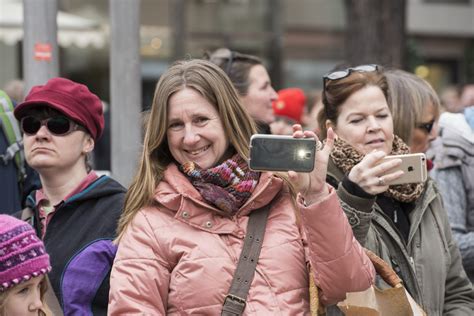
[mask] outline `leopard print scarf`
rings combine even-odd
[[[337,167],[342,170],[346,174],[348,174],[352,168],[362,160],[365,156],[358,152],[350,145],[340,138],[335,140],[334,147],[331,153],[331,157]],[[414,183],[410,184],[406,184],[389,186],[389,189],[383,193],[384,195],[400,202],[407,203],[412,202],[419,198],[424,189],[424,183]],[[409,153],[409,147],[397,136],[395,136],[392,147],[391,155],[405,154]]]

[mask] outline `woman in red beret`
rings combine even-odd
[[[50,277],[52,286],[65,315],[106,315],[107,311],[109,284],[109,274],[116,250],[112,242],[115,236],[116,226],[122,208],[125,190],[119,183],[106,176],[99,177],[91,168],[88,157],[94,148],[95,142],[101,135],[104,125],[102,105],[100,99],[85,86],[63,78],[53,78],[44,85],[33,87],[23,103],[16,107],[14,114],[19,121],[23,136],[25,155],[28,164],[39,173],[43,189],[32,192],[27,201],[28,208],[23,211],[23,218],[28,217],[36,232],[42,239],[51,258],[52,270]]]

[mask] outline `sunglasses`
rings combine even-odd
[[[369,64],[365,65],[361,65],[356,67],[352,67],[342,70],[331,72],[323,76],[323,81],[324,89],[325,89],[327,81],[330,80],[339,80],[347,77],[353,72],[371,72],[378,71],[379,67],[378,65],[374,64]]]
[[[26,116],[21,119],[20,123],[20,127],[23,133],[30,135],[35,135],[39,130],[42,126],[46,126],[50,133],[57,136],[64,136],[69,134],[76,130],[81,129],[81,126],[64,116],[56,116],[48,118],[41,120],[36,117],[32,116]]]
[[[429,134],[430,134],[433,128],[435,121],[436,120],[432,120],[432,121],[426,123],[422,123],[418,124],[417,125],[416,127],[425,131]]]

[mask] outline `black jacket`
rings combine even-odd
[[[109,287],[109,276],[117,248],[112,242],[116,234],[117,223],[122,209],[126,190],[116,181],[106,176],[102,176],[92,183],[84,190],[60,204],[48,224],[44,239],[46,249],[50,256],[53,271],[49,274],[52,286],[63,308],[65,315],[106,315],[107,311]],[[34,210],[33,223],[38,235],[41,236],[41,230],[38,211],[36,207],[35,192],[27,198],[27,206]]]

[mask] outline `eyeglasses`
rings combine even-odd
[[[435,121],[436,120],[431,120],[430,122],[417,124],[417,126],[416,127],[425,131],[429,134],[430,134],[433,128]]]
[[[41,120],[36,117],[32,116],[26,116],[21,119],[20,123],[20,127],[23,132],[28,135],[35,135],[39,130],[42,126],[46,126],[50,133],[57,136],[64,136],[71,133],[76,130],[81,129],[81,126],[64,116],[56,116]]]
[[[375,64],[368,64],[366,65],[361,65],[356,67],[352,67],[342,70],[331,72],[323,76],[323,83],[324,89],[325,89],[327,81],[330,80],[337,80],[342,79],[347,77],[353,72],[372,72],[377,71],[379,70],[379,66]]]

